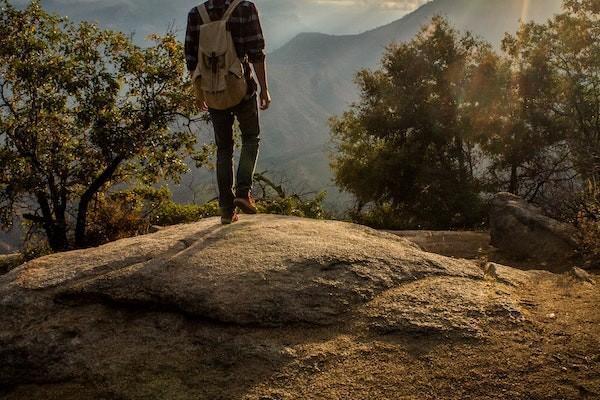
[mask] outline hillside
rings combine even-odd
[[[361,32],[382,24],[380,21],[390,21],[403,14],[403,10],[389,10],[379,7],[346,7],[333,2],[320,4],[316,8],[311,0],[302,1],[294,0],[254,0],[260,11],[264,31],[268,39],[267,45],[270,51],[279,48],[300,32],[315,31],[340,34]],[[105,0],[101,1],[79,0],[41,0],[42,5],[48,10],[59,13],[77,21],[84,20],[98,22],[102,27],[135,34],[134,38],[138,43],[143,44],[146,36],[152,33],[160,33],[172,28],[177,32],[182,41],[184,37],[187,13],[193,7],[199,4],[202,0],[172,0],[168,2],[161,0]],[[31,0],[8,0],[19,6],[26,4]],[[334,16],[334,21],[326,20],[323,16]]]
[[[397,236],[346,223],[273,216],[244,216],[240,223],[224,227],[215,219],[167,228],[156,233],[114,242],[98,248],[51,255],[28,263],[0,277],[0,398],[6,400],[137,399],[228,400],[368,399],[372,400],[429,399],[463,400],[590,399],[600,394],[600,315],[596,311],[600,293],[592,283],[569,276],[536,271],[525,272],[498,265],[481,267],[478,263],[427,253],[408,241]]]
[[[291,180],[315,189],[331,187],[331,174],[329,170],[326,148],[329,139],[328,118],[344,111],[351,102],[357,100],[357,92],[352,79],[358,70],[377,66],[385,47],[391,42],[409,40],[435,15],[445,15],[455,27],[462,31],[468,30],[497,46],[506,32],[514,32],[518,29],[519,21],[526,10],[527,19],[542,21],[560,11],[561,0],[435,0],[403,18],[388,25],[357,35],[337,36],[314,33],[300,34],[280,49],[269,55],[271,87],[274,102],[271,110],[263,115],[264,138],[261,167],[287,176]],[[524,3],[530,3],[525,9]]]

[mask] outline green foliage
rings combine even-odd
[[[334,118],[331,123],[336,150],[332,163],[338,186],[356,196],[360,210],[368,203],[384,209],[375,212],[387,214],[386,207],[393,210],[397,224],[406,227],[431,227],[467,226],[481,222],[478,190],[479,182],[474,174],[475,144],[469,118],[469,106],[466,94],[466,82],[476,65],[477,60],[490,52],[490,47],[467,35],[460,38],[444,19],[437,17],[410,42],[389,47],[383,59],[382,68],[377,71],[361,71],[356,78],[361,91],[361,101],[340,118]]]
[[[188,83],[184,78],[183,49],[173,33],[151,37],[153,45],[144,48],[137,46],[124,34],[100,29],[89,23],[74,24],[65,19],[46,13],[37,0],[19,11],[6,0],[1,0],[0,29],[0,222],[6,228],[12,221],[12,215],[18,210],[27,210],[24,217],[44,230],[51,248],[58,250],[87,244],[88,209],[96,195],[119,183],[135,180],[148,185],[166,177],[177,179],[187,168],[182,158],[195,152],[195,136],[190,128],[195,110]]]
[[[326,192],[322,192],[313,198],[309,199],[304,199],[298,195],[293,195],[288,197],[282,198],[277,197],[261,199],[257,202],[257,206],[259,213],[284,215],[316,219],[324,219],[328,218],[328,214],[323,210],[323,202],[326,197]]]
[[[44,238],[38,235],[35,239],[29,240],[25,243],[21,251],[25,260],[33,260],[53,253],[53,251],[48,245],[47,241],[43,239]]]
[[[265,171],[261,173],[255,173],[254,180],[259,188],[261,195],[257,200],[257,208],[259,213],[285,215],[316,219],[325,219],[330,217],[323,208],[323,203],[327,195],[327,192],[321,192],[312,197],[304,195],[296,194],[289,195],[283,185],[274,183],[267,175]]]
[[[217,201],[213,201],[202,205],[190,204],[179,204],[170,200],[170,201],[162,203],[160,207],[154,212],[151,218],[152,223],[156,225],[163,226],[174,225],[178,224],[195,222],[205,218],[219,216],[220,212],[219,206]]]
[[[406,219],[399,215],[396,209],[388,203],[385,203],[370,207],[365,210],[350,210],[348,214],[352,221],[367,226],[379,229],[396,230],[402,230],[407,228]]]
[[[199,221],[205,218],[220,216],[218,201],[212,201],[202,205],[193,204],[180,204],[173,201],[170,191],[166,188],[157,189],[149,187],[141,187],[133,189],[115,192],[110,194],[102,193],[98,194],[90,211],[88,234],[89,245],[98,245],[124,238],[148,233],[152,226],[168,226]],[[308,218],[323,219],[327,216],[322,207],[322,203],[325,198],[326,193],[322,193],[314,198],[306,200],[297,195],[283,198],[274,196],[258,199],[257,206],[260,213],[269,214],[289,215]],[[33,256],[47,254],[47,250],[41,245],[39,240],[33,240],[29,242],[30,252]]]
[[[534,113],[526,120],[535,127],[546,128],[550,125],[558,126],[561,131],[562,137],[569,145],[570,157],[575,169],[584,180],[592,178],[597,180],[600,174],[600,0],[565,0],[564,5],[565,12],[543,25],[531,23],[523,26],[516,36],[507,36],[504,47],[511,58],[520,62],[528,72],[522,78],[531,99],[527,105]]]
[[[356,196],[357,208],[351,213],[354,219],[374,226],[401,228],[447,228],[477,225],[484,220],[485,207],[480,198],[497,191],[511,191],[572,222],[578,213],[581,188],[586,180],[600,181],[600,0],[565,0],[564,13],[543,24],[524,24],[515,36],[506,35],[500,55],[467,34],[461,37],[441,18],[436,18],[409,43],[390,46],[383,59],[381,70],[359,72],[357,81],[362,93],[361,100],[341,117],[331,120],[332,134],[336,149],[332,162],[338,186]]]
[[[556,78],[545,65],[543,50],[537,50],[527,61],[518,55],[499,56],[491,52],[481,59],[469,83],[468,97],[472,105],[470,119],[478,142],[488,161],[487,172],[485,179],[489,191],[508,191],[533,201],[539,199],[548,185],[563,178],[572,167],[566,155],[568,151],[564,145],[564,134],[565,124],[545,103],[547,99],[554,98],[557,86]],[[512,45],[508,37],[503,44],[507,51]]]
[[[204,218],[220,215],[217,202],[212,202],[202,205],[180,204],[174,202],[170,191],[165,187],[158,189],[150,187],[139,187],[134,189],[119,191],[110,194],[102,193],[97,196],[90,210],[88,236],[89,244],[98,245],[120,239],[147,233],[153,225],[164,226],[195,222]]]
[[[159,190],[146,187],[135,188],[135,189],[119,191],[112,193],[99,193],[94,200],[89,213],[87,238],[90,245],[97,245],[124,238],[147,233],[152,223],[151,219],[154,212],[166,202],[170,201],[170,192],[165,188]]]
[[[109,193],[100,193],[96,196],[90,209],[88,228],[88,239],[90,245],[98,245],[124,238],[148,233],[152,226],[167,226],[179,224],[196,222],[205,218],[220,216],[220,209],[217,201],[212,201],[205,204],[180,204],[173,201],[171,193],[167,187],[158,189],[146,186]],[[289,196],[281,197],[274,195],[269,194],[257,200],[257,207],[260,213],[286,215],[318,219],[323,219],[327,216],[322,206],[326,193],[321,193],[313,198],[306,198],[296,194]],[[38,240],[28,241],[32,255],[42,255],[45,251]]]

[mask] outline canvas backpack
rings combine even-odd
[[[244,73],[244,67],[237,54],[231,32],[227,30],[227,23],[232,14],[242,0],[233,0],[220,20],[212,21],[204,4],[197,7],[202,20],[200,28],[198,62],[196,69],[192,76],[192,80],[196,97],[199,104],[205,102],[211,109],[224,110],[240,104],[247,93],[247,84]]]

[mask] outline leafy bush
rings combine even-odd
[[[157,189],[144,187],[107,194],[99,194],[96,199],[90,212],[88,228],[90,244],[96,245],[124,238],[147,233],[152,223],[153,213],[165,203],[170,201],[171,195],[167,188]]]
[[[379,229],[383,229],[396,230],[405,229],[406,227],[405,223],[399,215],[396,209],[389,204],[386,203],[371,207],[363,211],[353,210],[349,211],[349,216],[353,222]]]
[[[179,204],[169,200],[170,201],[163,202],[153,213],[150,219],[153,224],[161,226],[175,225],[178,224],[195,222],[205,218],[212,217],[220,215],[218,202],[214,201],[202,205],[190,204]]]
[[[23,247],[20,251],[26,261],[32,260],[41,257],[54,253],[49,246],[46,239],[42,235],[37,235],[34,237],[30,237],[24,243]]]
[[[353,222],[371,227],[377,229],[398,230],[417,229],[465,229],[482,228],[487,224],[488,208],[485,202],[478,197],[465,199],[460,207],[457,207],[454,215],[450,214],[436,213],[434,208],[428,207],[424,207],[417,213],[400,213],[397,208],[388,203],[373,205],[366,207],[362,210],[353,210],[349,211],[349,216]]]
[[[171,193],[167,187],[158,189],[147,187],[143,187],[107,194],[98,194],[90,213],[88,229],[91,245],[98,245],[128,237],[147,233],[152,225],[165,226],[195,222],[205,218],[219,216],[220,212],[218,201],[212,201],[202,205],[193,204],[180,204],[173,201]],[[269,214],[289,215],[308,218],[323,219],[327,217],[322,205],[327,193],[321,193],[314,198],[304,199],[298,195],[281,198],[276,196],[260,198],[257,202],[257,207],[260,213]],[[44,250],[36,245],[34,254],[42,254]]]
[[[188,204],[179,204],[173,201],[171,193],[167,187],[158,189],[146,187],[116,192],[108,195],[99,195],[90,214],[90,222],[88,229],[92,243],[96,245],[124,238],[147,233],[152,225],[165,226],[195,222],[205,218],[219,215],[219,208],[217,202],[211,202],[202,205]]]
[[[285,215],[316,219],[324,219],[328,218],[328,214],[323,210],[323,202],[326,196],[326,192],[322,192],[312,199],[303,199],[298,194],[283,198],[278,197],[272,198],[259,199],[257,202],[257,206],[259,213]]]

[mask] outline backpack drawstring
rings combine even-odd
[[[215,52],[212,52],[208,60],[212,70],[213,75],[214,74],[216,74],[218,70],[218,65],[219,57],[217,57]]]
[[[211,87],[214,88],[216,87],[215,78],[217,76],[218,68],[218,60],[219,58],[217,57],[215,52],[212,52],[210,56],[208,58],[208,62],[211,68],[212,73],[211,80]]]

